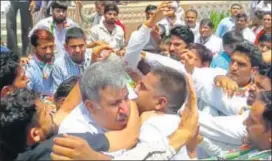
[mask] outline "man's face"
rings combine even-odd
[[[270,41],[271,42],[267,41],[263,41],[258,43],[260,44],[258,46],[261,52],[263,53],[268,51],[272,49],[272,42]]]
[[[190,11],[186,13],[185,18],[186,25],[190,28],[191,28],[195,27],[197,18],[197,16],[195,12]]]
[[[41,40],[43,41],[39,41],[37,46],[35,48],[36,54],[40,60],[41,60],[46,63],[51,62],[52,62],[52,61],[54,57],[54,48],[55,46],[54,41],[47,41]]]
[[[263,25],[265,29],[270,29],[271,32],[271,15],[265,15],[263,18]]]
[[[108,130],[120,130],[124,128],[126,126],[130,112],[129,111],[128,93],[127,88],[119,89],[114,88],[112,87],[106,86],[105,88],[101,89],[100,90],[99,95],[100,95],[99,99],[99,103],[96,103],[92,101],[91,106],[93,106],[94,107],[90,107],[90,102],[88,99],[85,103],[86,106],[89,111],[91,111],[92,116],[99,125],[104,128]]]
[[[104,9],[104,5],[98,2],[96,3],[95,4],[95,9],[96,11],[99,15],[103,15]]]
[[[244,124],[246,127],[247,133],[248,131],[247,139],[251,144],[258,148],[262,150],[266,150],[268,147],[269,149],[268,145],[271,149],[271,127],[267,127],[263,118],[263,113],[265,109],[265,105],[262,101],[258,100],[256,100],[252,106],[252,107],[250,110],[249,116],[247,118],[244,122]]]
[[[65,46],[66,49],[70,57],[73,61],[74,62],[78,64],[80,64],[84,61],[85,57],[86,47],[86,43],[84,39],[76,38],[78,39],[70,39]]]
[[[157,106],[159,97],[157,91],[156,91],[159,80],[157,76],[151,73],[148,73],[147,75],[143,77],[142,81],[136,86],[136,91],[138,95],[138,96],[135,100],[138,106],[140,114],[141,113],[147,111],[155,110],[156,105]]]
[[[52,14],[54,22],[58,23],[56,24],[61,24],[62,23],[66,20],[67,14],[67,10],[58,8],[54,8]]]
[[[200,28],[200,33],[201,37],[210,37],[211,36],[213,32],[211,28],[207,25],[201,25]]]
[[[108,11],[108,12],[104,14],[105,20],[106,23],[109,24],[115,24],[115,23],[117,20],[118,13],[115,11]]]
[[[13,85],[16,89],[20,88],[18,89],[22,89],[26,88],[27,84],[29,81],[30,80],[26,77],[24,68],[20,65],[19,65],[17,70],[16,77],[13,83]]]
[[[231,12],[231,16],[234,16],[232,17],[236,16],[242,12],[242,8],[240,6],[234,5],[235,6],[231,7],[230,12]]]
[[[245,53],[240,53],[242,52],[235,51],[231,56],[231,62],[229,68],[228,76],[233,80],[236,81],[239,86],[244,86],[251,82],[250,81],[252,74],[252,68],[251,64],[250,59]]]
[[[177,36],[172,35],[171,37],[170,44],[169,53],[170,51],[170,56],[174,59],[179,60],[180,53],[182,50],[187,48],[187,46],[186,42],[181,39]]]
[[[249,91],[249,95],[247,100],[247,104],[252,105],[256,99],[257,97],[257,93],[261,92],[262,91],[268,91],[272,90],[271,80],[272,79],[266,76],[261,75],[258,73],[257,73],[254,78],[254,84],[251,85]]]
[[[246,28],[247,24],[247,20],[243,17],[239,18],[237,18],[236,21],[236,28],[240,30],[242,30]]]
[[[156,10],[150,10],[146,12],[145,11],[146,16],[146,20],[150,19],[150,17],[151,17],[155,14]]]

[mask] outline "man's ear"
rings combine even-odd
[[[155,110],[158,111],[165,111],[168,103],[168,101],[166,97],[161,97],[157,99],[159,100],[158,101],[156,107],[155,105]]]
[[[85,101],[85,105],[88,110],[91,114],[95,114],[97,109],[97,106],[96,105],[93,101],[87,100]]]
[[[38,143],[42,140],[41,139],[40,133],[38,128],[31,128],[27,137],[28,138],[27,141],[28,144],[33,144]]]
[[[13,91],[13,89],[9,86],[4,86],[1,91],[1,97],[3,97],[7,95]]]

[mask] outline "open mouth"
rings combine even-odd
[[[119,122],[126,122],[128,118],[128,115],[122,113],[118,115],[117,120]]]

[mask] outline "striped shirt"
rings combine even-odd
[[[30,90],[32,90],[39,93],[44,96],[52,96],[53,94],[52,86],[53,82],[52,75],[52,64],[46,64],[43,62],[42,62],[33,54],[34,55],[27,66],[26,67],[26,75],[29,79],[30,80],[28,84],[27,83],[27,88]]]
[[[72,76],[79,76],[84,72],[86,68],[90,65],[91,61],[92,50],[86,50],[85,55],[85,59],[83,63],[82,64],[78,64],[74,62],[73,61],[70,57],[68,53],[66,53],[61,57],[57,58],[54,63],[54,66],[52,71],[53,83],[53,88],[55,92],[57,88],[64,80],[65,80]]]

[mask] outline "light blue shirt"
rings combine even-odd
[[[219,55],[215,56],[212,61],[210,67],[212,68],[216,68],[218,67],[224,69],[228,71],[229,69],[229,67],[231,60],[230,56],[224,51],[222,51]]]
[[[231,17],[227,17],[223,19],[222,19],[219,24],[216,30],[216,35],[221,38],[222,38],[225,33],[232,30],[235,25],[235,19]]]
[[[85,59],[83,63],[82,64],[78,64],[74,62],[73,61],[70,57],[68,53],[66,53],[62,56],[55,60],[54,65],[52,72],[53,82],[53,88],[55,92],[57,88],[64,80],[65,80],[71,77],[72,76],[80,76],[90,64],[91,62],[91,56],[92,54],[90,50],[86,50],[85,55]]]
[[[52,64],[46,64],[42,62],[34,55],[32,59],[29,62],[26,69],[26,75],[29,79],[30,80],[28,84],[27,85],[27,89],[32,90],[46,96],[51,96],[53,95],[52,84],[53,86],[52,71]]]
[[[46,29],[50,31],[54,36],[55,40],[55,47],[56,51],[55,58],[57,58],[63,55],[66,51],[64,47],[65,42],[65,38],[67,29],[71,28],[72,27],[80,27],[72,20],[67,18],[65,22],[64,23],[64,28],[61,30],[58,29],[53,21],[53,19],[52,17],[48,17],[48,18],[43,19],[38,22],[29,33],[29,37],[31,37],[31,36],[36,29]]]

